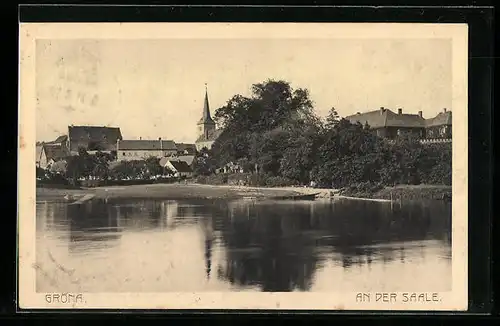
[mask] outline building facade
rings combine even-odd
[[[71,154],[74,155],[78,154],[79,149],[83,148],[90,153],[100,151],[110,153],[117,150],[116,145],[118,140],[122,140],[123,138],[119,127],[84,126],[72,126],[74,125],[68,127],[67,143],[67,147]]]
[[[214,121],[211,117],[209,105],[208,94],[207,89],[205,93],[204,105],[202,114],[202,118],[198,121],[197,125],[198,137],[195,143],[196,150],[200,151],[204,148],[210,149],[215,141],[220,135],[222,131],[216,128],[216,125]]]
[[[396,113],[386,108],[382,107],[378,110],[347,116],[346,119],[352,123],[360,123],[363,125],[368,125],[372,131],[381,137],[393,140],[404,135],[412,135],[422,140],[438,139],[441,140],[451,140],[451,128],[452,124],[451,113],[445,109],[434,118],[425,119],[421,111],[416,114],[405,114],[400,107]]]
[[[118,140],[116,144],[117,158],[118,161],[124,161],[143,160],[151,157],[162,158],[168,156],[177,155],[178,150],[174,141],[170,140],[163,140],[160,138],[157,140]]]
[[[452,139],[452,113],[445,108],[443,111],[439,113],[436,117],[426,120],[426,138],[429,139]]]
[[[176,143],[176,146],[178,151],[178,155],[195,155],[196,153],[196,146],[195,144],[183,143]]]
[[[189,178],[193,176],[193,171],[191,167],[184,161],[178,160],[167,160],[164,166],[163,167],[171,172],[174,176],[179,177],[184,177]]]
[[[44,144],[37,146],[36,151],[36,166],[45,169],[49,169],[53,163],[63,160],[70,154],[64,147]]]

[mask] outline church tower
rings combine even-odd
[[[201,140],[208,140],[211,134],[215,131],[216,127],[216,125],[212,118],[211,119],[209,104],[207,88],[207,86],[205,83],[205,96],[202,117],[199,121],[197,125],[198,125],[198,139]]]

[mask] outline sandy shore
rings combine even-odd
[[[74,199],[79,199],[88,194],[92,194],[97,198],[106,198],[110,199],[117,198],[142,199],[165,199],[178,200],[194,198],[213,199],[236,199],[248,197],[255,198],[268,198],[278,196],[285,196],[319,192],[306,190],[301,188],[262,188],[250,187],[228,186],[222,186],[191,184],[153,184],[149,185],[116,186],[81,189],[61,189],[39,188],[36,189],[37,200],[47,201],[58,200],[62,200],[67,195]]]

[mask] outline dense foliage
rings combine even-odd
[[[318,186],[340,188],[356,184],[361,185],[365,188],[378,189],[384,185],[407,184],[451,184],[451,144],[441,144],[423,145],[416,139],[405,137],[400,138],[394,142],[390,142],[375,135],[368,125],[353,124],[339,116],[333,107],[325,119],[318,118],[313,112],[313,104],[306,89],[292,89],[288,82],[269,80],[265,82],[253,85],[251,97],[235,95],[222,107],[216,111],[215,118],[223,131],[210,150],[205,150],[196,159],[196,172],[201,175],[207,175],[231,162],[239,164],[243,170],[261,176],[252,178],[262,179],[259,184],[266,185],[305,184],[314,181]]]
[[[379,137],[367,125],[353,124],[339,116],[334,107],[324,119],[314,115],[312,101],[307,90],[300,88],[294,90],[287,81],[269,80],[253,85],[250,97],[235,95],[222,107],[216,111],[215,120],[223,131],[211,148],[197,152],[193,162],[194,171],[200,182],[216,184],[228,183],[264,186],[304,185],[313,182],[319,187],[352,188],[357,192],[372,192],[387,186],[399,184],[415,185],[422,184],[450,185],[452,168],[451,143],[422,145],[417,139],[402,137],[393,142]],[[37,169],[37,179],[57,179],[62,177],[74,184],[80,179],[114,180],[125,180],[148,179],[166,173],[159,164],[159,158],[152,157],[145,160],[116,162],[114,155],[98,152],[92,155],[81,149],[77,155],[52,165],[49,171]]]
[[[112,154],[105,153],[99,151],[94,154],[89,154],[85,149],[81,148],[77,155],[69,156],[62,160],[53,163],[48,169],[44,169],[37,167],[36,171],[37,179],[44,183],[68,183],[76,186],[80,180],[125,180],[148,179],[153,178],[159,175],[165,175],[169,173],[159,165],[159,158],[154,157],[150,157],[144,160],[128,161],[117,162]]]

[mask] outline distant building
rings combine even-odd
[[[171,171],[176,177],[192,177],[193,175],[193,171],[191,167],[184,161],[178,160],[167,160],[164,166],[167,170]]]
[[[363,125],[368,125],[378,136],[386,138],[393,139],[400,135],[407,134],[412,134],[419,137],[425,137],[425,121],[420,111],[418,115],[412,114],[403,114],[402,109],[398,109],[398,114],[386,108],[381,107],[379,110],[363,113],[359,113],[346,117],[351,123],[355,123],[359,122]]]
[[[188,165],[192,167],[193,165],[195,156],[193,155],[179,155],[175,158],[178,160],[186,162]]]
[[[210,149],[215,141],[221,134],[222,130],[216,129],[216,125],[211,117],[210,112],[209,103],[207,90],[206,90],[203,110],[202,117],[197,124],[198,126],[198,137],[195,143],[196,149],[199,151],[204,148]]]
[[[45,145],[58,146],[62,147],[67,148],[68,142],[68,136],[66,135],[62,135],[58,137],[53,141],[47,142],[43,142],[40,144]]]
[[[149,157],[153,157],[162,158],[166,156],[176,155],[178,151],[177,147],[174,141],[170,140],[163,140],[160,138],[157,140],[118,140],[116,144],[117,156],[117,161],[127,161],[147,159]]]
[[[426,139],[447,138],[452,138],[452,113],[445,108],[443,111],[439,113],[436,117],[426,120]]]
[[[400,107],[396,113],[386,108],[382,107],[378,110],[362,113],[358,113],[345,118],[352,123],[360,123],[363,125],[368,125],[378,136],[390,139],[395,139],[399,136],[410,134],[415,136],[423,140],[434,138],[449,140],[451,139],[451,112],[447,112],[446,109],[435,117],[430,119],[423,118],[422,111],[419,111],[418,114],[405,114]]]
[[[177,154],[180,155],[195,155],[196,151],[196,146],[195,144],[181,143],[176,143],[176,145],[178,152]]]
[[[165,165],[167,161],[171,160],[172,161],[182,161],[186,162],[192,169],[194,163],[195,155],[183,155],[174,154],[163,157],[160,161],[160,165],[164,166]]]
[[[62,135],[58,137],[57,136],[56,140],[47,142],[41,141],[42,142],[38,141],[36,143],[36,151],[37,163],[39,160],[44,146],[51,146],[58,147],[66,151],[68,151],[67,147],[68,145],[67,139],[67,135]]]
[[[99,151],[111,153],[111,152],[116,151],[117,140],[123,140],[120,128],[114,127],[88,126],[68,126],[67,146],[71,154],[74,155],[78,154],[79,148],[83,148],[89,152],[94,152]]]
[[[40,145],[42,146],[37,146],[36,151],[37,158],[36,159],[36,166],[45,169],[51,168],[49,167],[54,163],[63,160],[68,156],[69,156],[69,152],[64,148],[59,146],[47,145]]]

